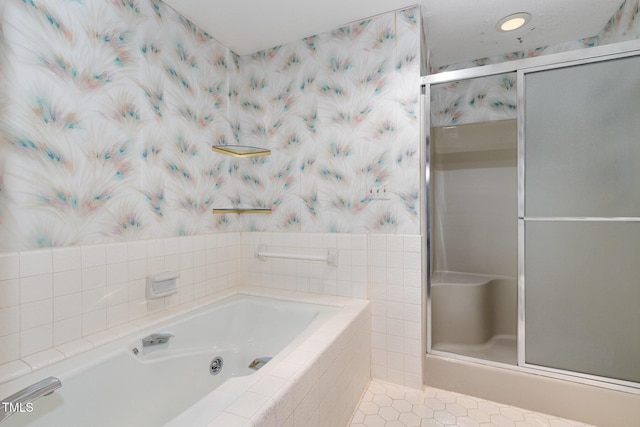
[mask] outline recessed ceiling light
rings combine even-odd
[[[501,19],[496,25],[496,30],[506,32],[515,30],[523,26],[530,20],[531,16],[530,13],[522,12],[509,15]]]

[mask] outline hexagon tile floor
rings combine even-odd
[[[478,427],[590,427],[586,424],[538,413],[469,396],[428,387],[421,391],[372,380],[351,420],[350,427],[441,427],[445,426]]]

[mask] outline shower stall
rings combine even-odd
[[[433,223],[432,234],[433,272],[431,279],[432,348],[471,357],[512,364],[516,364],[517,301],[517,127],[514,119],[508,119],[432,127],[432,143],[431,170],[433,197]],[[465,90],[475,93],[488,86],[475,83]],[[459,82],[454,93],[464,85]],[[433,88],[436,94],[442,88]]]
[[[640,43],[635,41],[426,76],[422,80],[425,96],[427,218],[425,241],[427,252],[427,352],[433,355],[570,380],[638,394],[640,390],[640,187]]]

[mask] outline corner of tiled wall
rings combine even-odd
[[[372,306],[372,357],[371,374],[373,378],[418,389],[422,389],[422,326],[421,235],[306,233],[243,232],[242,237],[242,284],[370,299]],[[322,255],[329,248],[337,248],[339,252],[339,262],[337,267],[308,262],[273,259],[262,261],[255,258],[255,251],[261,243],[270,252],[313,255]]]
[[[369,252],[370,268],[370,296],[372,311],[372,378],[378,379],[418,389],[422,389],[422,347],[421,342],[423,321],[422,316],[421,253],[421,235],[370,235]]]

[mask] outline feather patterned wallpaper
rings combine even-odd
[[[240,58],[240,73],[232,83],[231,122],[239,141],[249,145],[268,146],[272,151],[271,157],[232,162],[232,181],[236,187],[225,194],[232,200],[253,206],[272,206],[275,210],[271,216],[245,216],[241,217],[243,230],[284,230],[308,232],[377,232],[419,235],[419,121],[420,29],[418,9],[414,8],[363,21],[271,50]],[[367,188],[386,184],[390,191],[390,200],[371,200],[367,195]]]
[[[421,70],[419,8],[390,13],[253,55],[239,57],[157,0],[4,0],[0,5],[0,250],[16,250],[244,230],[419,234],[419,170],[418,79]],[[510,75],[489,81],[450,85],[443,93],[432,92],[440,107],[433,110],[434,125],[459,124],[514,116],[515,86]],[[455,65],[435,71],[468,67],[638,38],[639,0],[626,0],[601,33],[589,39]],[[234,160],[210,152],[213,144],[256,145],[272,149],[272,157]],[[273,207],[273,215],[211,215],[212,207]],[[380,185],[388,187],[391,200],[370,200],[366,189]]]
[[[420,32],[418,8],[391,13],[243,58],[236,55],[157,0],[97,1],[7,0],[0,5],[0,250],[15,250],[243,230],[363,232],[419,234],[419,164],[418,85],[420,70]],[[210,151],[213,144],[255,145],[272,149],[271,157],[235,160]],[[271,216],[211,215],[212,207],[272,207]],[[390,189],[390,200],[369,200],[366,188],[384,184]]]

